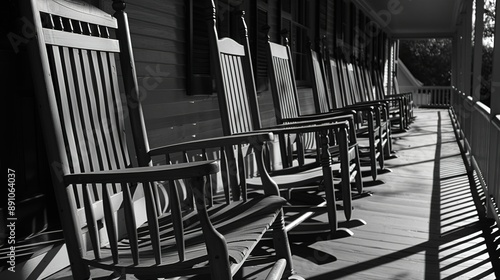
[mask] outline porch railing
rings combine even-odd
[[[468,169],[475,172],[485,194],[485,201],[486,213],[489,218],[494,218],[500,229],[500,221],[498,207],[498,203],[500,203],[500,115],[491,117],[490,108],[478,101],[474,101],[473,98],[457,91],[453,89],[453,94],[451,100],[451,111],[454,117],[457,135],[467,156]]]
[[[452,88],[451,86],[424,86],[420,87],[412,89],[413,95],[413,101],[415,106],[420,107],[448,107],[450,104],[450,99]]]

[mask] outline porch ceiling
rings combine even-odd
[[[462,8],[464,0],[358,0],[359,6],[362,9],[374,20],[388,32],[396,38],[418,38],[447,37],[452,36],[456,28],[457,18]]]

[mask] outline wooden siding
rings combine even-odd
[[[131,0],[126,2],[129,19],[138,79],[150,146],[155,147],[177,142],[222,135],[219,111],[216,94],[195,96],[187,94],[186,83],[187,43],[186,16],[187,2],[181,0],[167,1],[145,0]],[[271,94],[268,90],[259,93],[259,107],[263,126],[268,127],[276,124],[274,117],[274,112]],[[279,33],[280,21],[279,17],[280,1],[273,0],[267,3],[268,23],[271,27],[271,41],[280,42]],[[301,105],[304,112],[313,112],[312,94],[311,89],[304,88],[301,92],[302,101]],[[101,7],[112,14],[112,9],[107,1],[101,1]],[[253,15],[248,10],[245,17],[248,23]]]
[[[140,96],[142,100],[148,134],[151,147],[155,147],[181,141],[218,136],[222,135],[221,125],[216,94],[210,95],[189,95],[187,91],[187,60],[188,52],[186,17],[187,1],[179,0],[166,1],[148,0],[128,0],[126,10],[129,17],[136,67],[140,88]],[[270,0],[265,4],[259,5],[259,8],[267,8],[267,21],[271,28],[270,36],[272,42],[281,42],[280,33],[281,25],[280,0]],[[327,13],[322,17],[325,22],[318,34],[312,26],[311,37],[326,35],[328,39],[328,43],[333,49],[334,35],[334,2],[328,1],[321,6],[326,6]],[[259,102],[263,128],[275,125],[274,112],[271,95],[268,89],[259,93]],[[314,113],[314,105],[312,101],[312,93],[310,88],[306,87],[299,90],[301,109],[303,113]],[[257,9],[250,9],[250,4],[246,3],[241,7],[246,10],[246,22],[251,23]],[[100,7],[109,13],[113,13],[111,6],[108,1],[100,0]],[[317,3],[310,1],[310,11],[316,11]],[[249,25],[249,29],[257,28]],[[312,42],[316,38],[310,38]]]
[[[129,0],[126,9],[129,19],[138,80],[148,134],[151,148],[163,145],[200,138],[206,138],[222,135],[220,120],[216,95],[204,96],[191,96],[187,94],[186,87],[187,38],[186,13],[186,1],[179,0],[167,1],[145,0]],[[101,1],[101,8],[112,13],[111,4],[107,1]]]

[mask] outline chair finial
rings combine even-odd
[[[214,29],[216,26],[216,21],[217,13],[215,4],[213,0],[211,0],[209,5],[208,3],[206,6],[207,11],[205,15],[206,17],[207,22],[211,21],[213,23]]]
[[[327,37],[326,35],[323,35],[322,39],[323,45],[323,51],[325,59],[326,60],[328,60],[330,55],[328,46]]]
[[[241,36],[242,40],[246,40],[244,39],[248,38],[248,29],[244,18],[245,14],[245,11],[241,10],[236,13],[240,16],[241,22],[240,29],[240,33],[239,35]]]
[[[290,45],[289,44],[288,33],[289,33],[288,29],[285,28],[280,31],[280,33],[283,39],[285,47],[286,46]]]
[[[116,12],[121,12],[126,8],[126,4],[124,0],[113,0],[112,7]]]
[[[262,34],[263,32],[266,37],[264,38],[266,38],[269,43],[270,41],[270,34],[269,34],[271,27],[267,24],[266,24],[261,27]]]

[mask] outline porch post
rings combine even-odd
[[[491,84],[491,97],[490,101],[491,115],[492,119],[495,116],[500,114],[500,28],[496,28],[495,27],[494,45],[493,62],[493,66]],[[499,0],[496,3],[496,11],[495,26],[500,27],[500,9]]]
[[[475,28],[474,35],[474,50],[473,65],[472,86],[472,90],[471,94],[473,97],[474,101],[481,101],[481,84],[482,76],[481,69],[482,65],[483,33],[484,28],[483,25],[484,0],[476,0]]]
[[[468,97],[472,94],[471,89],[471,80],[472,52],[472,40],[471,36],[472,30],[472,0],[466,0],[465,3],[466,6],[465,11],[465,17],[463,23],[464,33],[463,38],[465,46],[463,60],[464,58],[464,67],[463,71],[464,75],[464,86],[463,90]]]
[[[459,91],[459,93],[463,93],[464,91],[464,79],[465,81],[464,74],[465,63],[464,60],[465,57],[464,52],[465,45],[464,38],[464,20],[463,13],[460,17],[460,21],[457,32],[457,46],[458,50],[457,55],[458,73],[457,87]]]
[[[493,66],[492,73],[490,95],[491,93],[490,102],[490,122],[489,126],[490,134],[489,143],[488,178],[489,194],[495,198],[497,205],[500,201],[500,175],[497,174],[500,163],[499,155],[500,155],[499,147],[500,137],[500,125],[497,120],[493,120],[498,116],[500,116],[500,27],[500,5],[498,0],[496,4],[495,28],[494,41]],[[487,208],[487,217],[492,218],[496,218],[497,224],[499,224],[498,213],[495,213],[493,209]]]
[[[452,62],[451,69],[451,83],[452,87],[456,88],[457,74],[458,73],[457,68],[457,60],[458,56],[457,51],[458,50],[457,46],[458,42],[456,32],[452,39],[452,45],[451,64]]]

